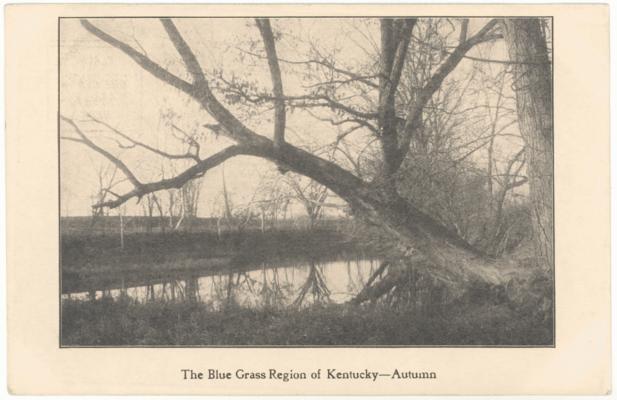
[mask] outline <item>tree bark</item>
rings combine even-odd
[[[491,284],[498,285],[506,283],[515,272],[516,266],[512,266],[501,259],[494,259],[471,246],[454,232],[450,231],[427,214],[418,209],[405,199],[391,193],[386,198],[375,198],[376,192],[372,191],[364,196],[354,199],[346,199],[358,216],[367,220],[371,223],[385,228],[392,235],[395,242],[403,252],[413,249],[412,253],[419,252],[427,262],[422,262],[422,268],[427,268],[427,272],[432,276],[453,288],[463,289],[469,281],[480,281]]]
[[[514,89],[516,94],[519,129],[526,143],[526,153],[533,227],[533,236],[537,254],[543,267],[547,269],[552,269],[554,264],[553,250],[554,246],[553,227],[553,132],[552,99],[552,74],[547,47],[539,19],[508,19],[501,21],[510,59],[513,64]]]

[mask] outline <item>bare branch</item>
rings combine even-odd
[[[285,99],[291,102],[296,102],[291,104],[296,107],[324,107],[342,111],[356,117],[366,119],[373,119],[377,118],[378,114],[374,112],[367,112],[358,110],[348,105],[344,104],[325,95],[303,95],[299,96],[286,96]],[[320,101],[315,103],[306,102],[306,100]]]
[[[411,139],[415,132],[420,127],[422,112],[426,104],[441,85],[445,79],[456,67],[470,49],[476,45],[485,41],[488,34],[498,23],[498,19],[492,19],[474,35],[464,42],[459,44],[456,48],[438,68],[431,77],[426,85],[419,91],[419,95],[408,113],[403,130],[403,137],[396,162],[397,168],[401,164],[406,155],[409,150]]]
[[[71,141],[79,143],[86,143],[81,139],[70,137],[64,136],[60,136],[60,139],[64,140]]]
[[[402,26],[398,34],[399,40],[396,50],[395,57],[393,63],[392,70],[389,76],[389,83],[391,94],[388,96],[393,96],[398,86],[405,61],[413,28],[417,24],[417,19],[406,19],[401,22]]]
[[[379,77],[378,74],[362,76],[358,78],[332,79],[328,81],[314,83],[309,85],[304,85],[303,88],[309,89],[331,85],[338,85],[337,87],[339,88],[344,85],[349,84],[360,81],[364,79],[371,79]]]
[[[246,153],[268,159],[293,171],[306,176],[330,188],[341,197],[350,200],[366,183],[349,171],[332,162],[319,157],[299,148],[286,143],[281,152],[275,152],[273,142],[249,129],[218,101],[206,85],[193,85],[171,74],[131,47],[97,28],[86,20],[82,20],[82,24],[92,34],[128,55],[145,70],[162,81],[180,89],[195,99],[207,111],[215,118],[220,125],[219,132],[233,140],[241,143],[242,147],[247,149]]]
[[[83,132],[75,123],[74,121],[68,118],[61,115],[60,119],[65,122],[72,126],[81,139],[68,139],[70,140],[79,141],[92,149],[102,155],[118,167],[132,184],[137,188],[144,186],[135,176],[125,164],[119,159],[107,151],[97,145],[88,138]]]
[[[191,159],[197,162],[200,161],[199,157],[195,154],[189,152],[182,154],[172,154],[150,146],[142,142],[136,140],[123,133],[109,124],[94,117],[90,114],[87,114],[92,121],[104,126],[119,136],[128,141],[133,145],[131,146],[124,146],[120,143],[118,143],[120,147],[127,148],[131,148],[137,146],[145,149],[163,157],[170,159]]]
[[[463,58],[478,62],[491,63],[505,65],[539,65],[548,64],[545,62],[517,61],[507,60],[491,59],[473,56],[465,54]],[[427,47],[433,50],[440,51],[446,54],[451,55],[453,54],[453,51],[438,47],[425,42],[419,39],[414,37],[414,41],[419,44],[423,46]],[[501,39],[503,35],[497,34],[491,34],[489,35],[485,35],[483,39],[476,44],[487,42],[492,40]],[[547,63],[550,64],[550,61]]]
[[[214,96],[203,80],[200,85],[195,86],[172,74],[151,60],[128,45],[96,27],[87,20],[83,19],[81,23],[88,31],[100,39],[118,49],[131,58],[140,66],[145,70],[162,81],[186,93],[195,99],[216,119],[226,128],[223,132],[232,139],[237,141],[254,142],[265,138],[261,137],[253,132],[245,126],[222,105]],[[187,45],[176,30],[173,34],[179,36],[179,42],[173,44],[182,49],[182,44]],[[190,57],[186,52],[183,57]],[[191,60],[184,60],[190,64]]]
[[[376,83],[370,80],[370,79],[378,77],[377,75],[364,76],[352,71],[347,70],[337,67],[333,64],[323,59],[294,60],[285,59],[279,57],[278,60],[283,63],[293,65],[300,65],[313,64],[320,65],[337,73],[343,75],[360,82],[375,89],[379,87]],[[242,49],[237,49],[245,53],[258,58],[265,58],[262,55]]]
[[[286,117],[284,96],[282,80],[276,49],[274,38],[269,19],[263,19],[257,18],[256,22],[259,28],[264,44],[267,56],[273,86],[275,114],[274,131],[274,144],[275,148],[279,148],[283,144],[285,131]]]
[[[358,110],[351,106],[345,104],[338,100],[323,94],[315,93],[314,94],[296,95],[289,95],[281,97],[286,104],[298,108],[314,108],[318,107],[329,108],[333,110],[339,110],[358,118],[369,119],[377,119],[377,113]],[[220,81],[227,85],[226,89],[236,95],[248,102],[255,104],[262,104],[267,101],[277,101],[281,99],[271,95],[263,93],[250,93],[242,86],[230,81],[221,75],[219,77]]]
[[[181,133],[188,143],[195,148],[195,153],[194,155],[199,159],[200,159],[199,155],[201,146],[200,145],[200,144],[194,137],[183,130],[176,125],[172,123],[171,125],[172,129],[173,129]]]
[[[318,116],[309,109],[305,110],[313,117],[323,122],[327,122],[334,126],[338,126],[349,123],[353,123],[360,126],[365,127],[372,131],[375,135],[379,135],[379,130],[372,124],[364,119],[360,118],[347,118],[338,120],[331,118]]]
[[[104,207],[115,208],[123,204],[130,199],[135,197],[140,198],[147,194],[166,189],[181,188],[185,183],[198,176],[202,175],[207,171],[215,167],[228,159],[241,154],[250,154],[249,148],[238,145],[233,145],[209,157],[190,167],[178,175],[172,178],[163,179],[159,181],[145,184],[141,184],[128,193],[119,196],[115,199],[93,205],[94,208],[102,208]]]
[[[171,41],[182,58],[187,69],[193,78],[194,84],[201,84],[205,82],[203,71],[195,55],[177,29],[174,23],[168,18],[161,18],[160,20],[164,27]]]
[[[85,19],[81,19],[82,26],[88,31],[103,41],[120,50],[136,62],[140,66],[159,79],[187,93],[190,93],[192,88],[189,83],[174,75],[132,47],[101,30]]]
[[[463,43],[467,40],[468,26],[469,22],[469,18],[464,18],[461,22],[461,29],[459,37],[459,43]]]

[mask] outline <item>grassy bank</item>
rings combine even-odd
[[[298,310],[255,310],[232,307],[222,311],[211,311],[203,304],[160,302],[136,303],[128,299],[122,300],[101,299],[92,302],[71,300],[63,302],[62,325],[62,345],[69,346],[175,345],[520,345],[549,345],[552,340],[552,321],[543,320],[503,304],[490,304],[466,306],[455,306],[437,315],[421,315],[380,306],[368,307],[345,305],[314,306]]]

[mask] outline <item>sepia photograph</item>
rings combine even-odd
[[[58,93],[59,347],[548,347],[555,347],[555,274],[553,98],[553,18],[549,16],[262,17],[132,17],[58,17]]]

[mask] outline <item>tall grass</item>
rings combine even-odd
[[[63,346],[186,345],[440,345],[550,345],[552,340],[552,320],[545,320],[504,304],[477,304],[454,307],[436,315],[424,315],[383,306],[317,305],[298,310],[264,309],[259,310],[233,307],[214,312],[206,303],[177,303],[158,301],[139,304],[127,298],[119,300],[103,299],[92,301],[63,301],[62,324],[62,342]]]

